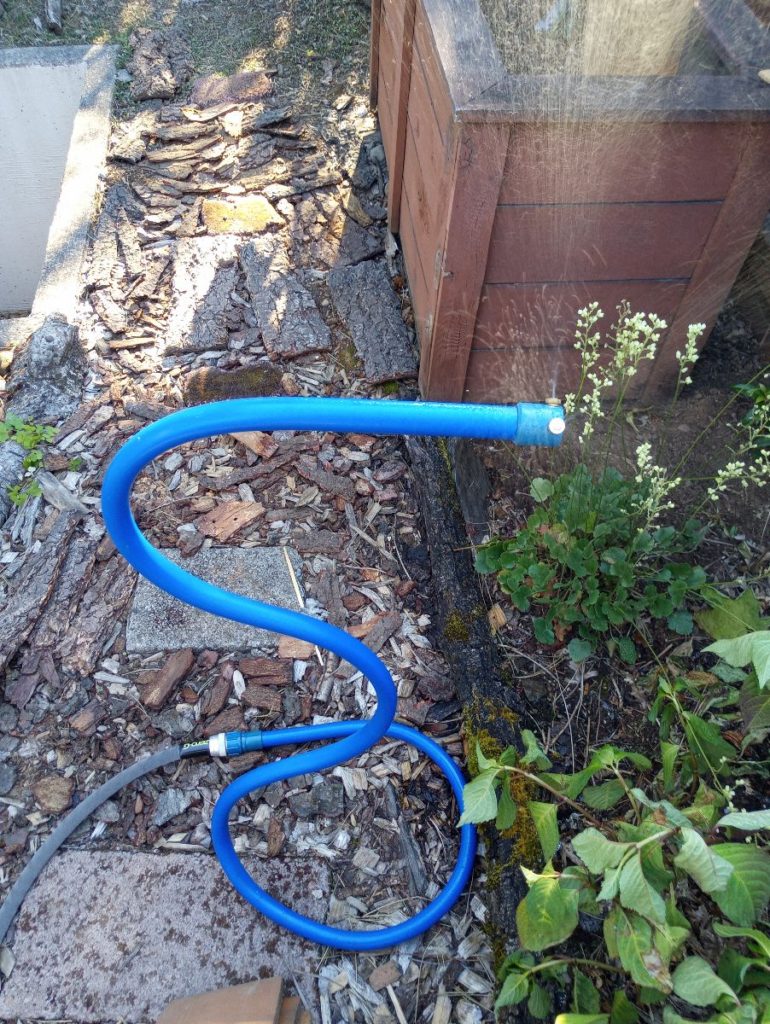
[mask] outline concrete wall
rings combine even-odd
[[[56,66],[36,65],[0,68],[0,123],[3,127],[0,137],[0,312],[30,312],[42,269],[49,232],[61,189],[74,122],[83,89],[85,66],[81,63]]]

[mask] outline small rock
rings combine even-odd
[[[120,807],[116,801],[110,800],[100,806],[94,813],[94,817],[99,821],[108,824],[116,823],[120,820],[121,814]]]
[[[0,796],[4,796],[8,794],[14,786],[16,779],[16,771],[12,766],[6,763],[0,763]]]
[[[75,787],[75,782],[73,778],[65,778],[59,775],[46,775],[35,782],[32,787],[33,796],[39,807],[48,813],[55,814],[60,814],[70,806]]]
[[[158,800],[151,823],[159,828],[188,809],[192,802],[192,794],[176,788],[170,788],[163,790]]]
[[[325,779],[311,789],[310,794],[314,804],[315,813],[328,817],[340,817],[344,812],[344,789],[341,781],[336,779]]]
[[[12,705],[4,703],[0,705],[0,734],[6,734],[15,728],[18,721],[18,713]]]
[[[4,848],[7,854],[16,854],[21,852],[25,849],[29,833],[27,829],[16,829],[4,837]]]

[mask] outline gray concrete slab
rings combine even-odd
[[[122,1020],[129,1024],[155,1020],[170,1000],[276,974],[301,986],[311,1006],[314,1002],[314,977],[322,951],[273,925],[233,891],[214,855],[68,851],[55,857],[32,889],[20,913],[12,949],[17,962],[0,996],[0,1018],[97,1022]],[[324,919],[330,888],[328,869],[322,863],[303,859],[261,861],[251,858],[245,863],[260,885],[301,912]]]
[[[133,600],[127,625],[126,646],[130,653],[150,653],[162,650],[195,649],[209,648],[223,652],[244,650],[271,654],[277,646],[277,635],[203,612],[163,592],[145,580],[140,578]],[[299,606],[282,548],[259,548],[213,547],[200,551],[190,558],[183,558],[176,549],[164,549],[163,554],[192,574],[226,589],[268,603],[297,610]],[[288,549],[297,579],[301,581],[301,561],[294,549]]]

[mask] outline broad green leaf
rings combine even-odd
[[[523,1001],[528,995],[530,986],[530,974],[513,971],[505,978],[499,995],[495,1003],[495,1010],[508,1006],[516,1005]]]
[[[495,790],[498,769],[486,769],[463,787],[463,810],[459,823],[461,825],[484,822],[495,818],[497,813],[497,798]]]
[[[721,813],[726,801],[724,796],[716,790],[711,788],[701,779],[699,783],[695,799],[692,805],[684,809],[684,814],[694,827],[702,832],[710,832],[714,827]]]
[[[604,938],[611,956],[617,956],[626,970],[638,985],[655,989],[663,993],[670,993],[672,989],[671,981],[667,967],[653,946],[651,925],[644,919],[619,907],[615,906],[604,922]]]
[[[593,1014],[569,1013],[561,1013],[555,1019],[553,1024],[608,1024],[610,1018],[608,1014],[595,1013]]]
[[[583,792],[581,798],[586,805],[594,809],[605,810],[612,808],[627,794],[621,780],[613,779],[597,785],[587,787]]]
[[[614,900],[618,894],[619,890],[620,868],[609,868],[604,871],[603,883],[596,897],[598,902],[604,902]]]
[[[744,831],[753,831],[765,829],[770,829],[770,809],[763,810],[731,812],[721,818],[717,823],[717,827],[730,827],[737,828]]]
[[[713,927],[716,934],[721,937],[741,937],[746,938],[749,942],[754,944],[754,951],[770,960],[770,936],[757,929],[738,927],[721,922],[714,922]]]
[[[770,630],[765,629],[753,632],[746,635],[732,639],[719,640],[704,649],[721,657],[734,667],[742,668],[752,663],[756,672],[759,686],[763,688],[770,683]]]
[[[721,979],[727,983],[735,992],[739,992],[743,987],[748,974],[766,961],[744,956],[731,947],[725,947],[722,951],[717,966],[717,973]]]
[[[751,673],[741,686],[739,698],[739,705],[745,729],[750,732],[760,734],[770,731],[770,688],[760,689],[755,674]]]
[[[724,774],[728,769],[724,766],[736,756],[736,749],[729,743],[723,739],[718,729],[712,722],[708,722],[693,713],[685,711],[683,715],[683,724],[688,746],[698,765],[699,770],[704,774],[711,771]]]
[[[597,1014],[600,1010],[600,995],[596,987],[587,975],[576,967],[573,971],[573,1009],[576,1014]]]
[[[622,989],[618,989],[614,994],[610,1018],[610,1024],[637,1024],[639,1017],[639,1013],[636,1007],[630,1001]]]
[[[740,682],[746,678],[746,672],[741,669],[732,667],[722,660],[712,668],[711,672],[724,682],[729,683]]]
[[[700,1007],[715,1006],[720,997],[726,995],[730,997],[738,1004],[739,1000],[729,985],[720,978],[706,961],[700,957],[692,956],[682,961],[675,970],[672,977],[674,993],[692,1005]]]
[[[629,848],[630,844],[616,843],[609,840],[595,828],[589,828],[576,836],[572,842],[573,849],[589,870],[594,874],[601,874],[606,870],[617,866]]]
[[[705,892],[712,895],[726,890],[734,870],[732,865],[714,852],[715,847],[708,847],[700,833],[691,828],[684,828],[682,832],[682,847],[674,859],[674,864],[692,877],[698,886]]]
[[[664,800],[658,801],[651,800],[644,791],[636,787],[631,790],[632,795],[638,802],[652,810],[662,810],[669,824],[682,827],[686,827],[690,824],[689,820],[681,811],[668,801]],[[658,831],[663,832],[665,829],[661,826]]]
[[[576,663],[580,663],[584,661],[593,653],[594,645],[589,641],[577,638],[573,638],[567,646],[569,655],[572,661]]]
[[[542,749],[534,733],[527,729],[521,730],[521,737],[525,747],[524,753],[520,759],[521,764],[533,766],[540,770],[547,770],[553,765]]]
[[[712,897],[722,911],[734,924],[749,927],[759,918],[770,900],[770,855],[754,844],[737,843],[739,844],[717,844],[709,848],[716,855],[732,864],[733,872],[724,891],[713,892]]]
[[[531,496],[538,502],[545,502],[554,494],[554,487],[550,480],[543,478],[533,478],[530,488]]]
[[[524,948],[536,952],[565,941],[572,933],[578,925],[578,905],[579,893],[575,890],[565,889],[560,886],[557,877],[543,877],[533,884],[525,897],[517,907],[516,918],[519,941]]]
[[[530,1014],[536,1019],[541,1020],[545,1019],[551,1014],[553,1001],[551,993],[538,984],[533,982],[528,1002],[527,1008]]]
[[[559,834],[557,822],[557,804],[531,801],[527,805],[536,828],[545,862],[551,861],[559,845]]]
[[[501,788],[499,798],[495,824],[497,829],[502,832],[511,827],[516,821],[518,814],[518,808],[512,797],[507,780],[504,779]]]
[[[701,592],[711,606],[697,613],[695,617],[699,625],[715,640],[731,639],[762,628],[761,611],[759,603],[753,592],[747,589],[736,599],[730,599],[710,587]]]
[[[627,637],[616,638],[617,651],[620,657],[624,662],[631,665],[635,664],[637,656],[636,648],[633,642]]]
[[[670,963],[671,959],[677,954],[692,932],[689,927],[682,927],[666,924],[655,929],[653,937],[654,944],[665,963]]]
[[[572,799],[577,799],[582,791],[593,776],[599,769],[589,766],[577,773],[571,774],[542,773],[541,778],[549,785],[554,788],[560,793]]]
[[[670,792],[673,786],[676,762],[679,752],[679,746],[673,743],[661,741],[661,757],[663,773],[663,781],[665,792]]]
[[[627,909],[632,910],[651,921],[663,924],[665,920],[665,904],[659,893],[654,889],[643,873],[640,853],[638,851],[624,863],[619,879],[620,904]]]
[[[667,1004],[663,1009],[663,1024],[701,1024],[701,1022],[688,1018],[686,1018],[677,1013]],[[718,1024],[720,1018],[712,1018],[706,1024]]]

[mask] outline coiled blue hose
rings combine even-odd
[[[101,501],[105,523],[116,546],[132,566],[154,584],[183,601],[208,612],[246,624],[299,638],[331,651],[360,670],[374,688],[378,704],[371,719],[242,734],[234,733],[212,740],[212,751],[232,756],[251,750],[332,740],[328,745],[250,770],[228,785],[214,808],[211,831],[214,849],[228,878],[239,893],[274,922],[314,942],[352,951],[378,950],[415,937],[440,919],[456,902],[471,875],[476,846],[476,831],[470,824],[462,827],[458,861],[444,889],[420,912],[394,927],[358,932],[328,926],[298,914],[262,890],[244,868],[235,851],[229,829],[229,813],[235,804],[252,791],[301,774],[319,772],[358,757],[386,736],[412,744],[433,760],[446,776],[461,808],[464,779],[459,768],[437,743],[413,729],[393,723],[397,700],[394,683],[384,663],[360,641],[326,622],[225,591],[190,574],[159,553],[141,533],[131,513],[130,494],[135,477],[152,460],[179,444],[223,433],[282,429],[507,439],[522,444],[557,445],[565,425],[561,408],[521,402],[517,407],[314,398],[267,398],[234,400],[182,410],[143,428],[118,451],[105,476]]]

